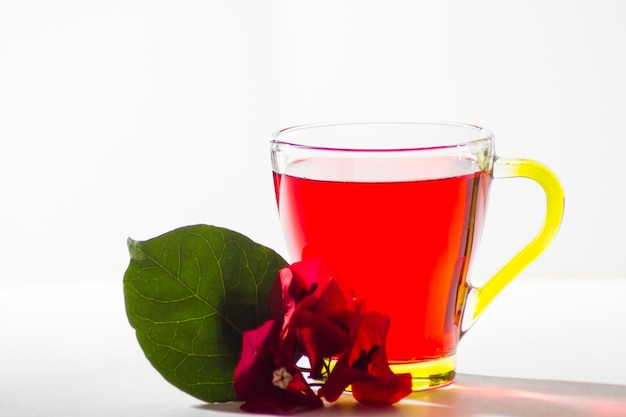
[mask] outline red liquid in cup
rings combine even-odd
[[[322,257],[328,264],[338,282],[347,294],[357,300],[364,300],[368,311],[377,311],[392,317],[387,342],[387,352],[390,362],[408,362],[441,358],[455,353],[463,304],[468,290],[466,276],[474,241],[480,233],[490,178],[490,173],[478,172],[457,177],[433,180],[397,182],[341,182],[312,180],[273,173],[281,221],[294,262],[300,259]]]

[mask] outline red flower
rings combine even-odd
[[[362,402],[389,404],[397,402],[412,392],[412,379],[410,374],[394,374],[388,364],[385,348],[385,341],[390,322],[389,317],[373,312],[357,315],[352,321],[350,330],[351,348],[341,356],[324,385],[319,391],[319,395],[331,402],[336,401],[348,386],[352,384],[352,394],[357,401]]]
[[[235,372],[234,386],[238,399],[245,402],[241,408],[253,412],[288,413],[301,409],[314,409],[323,406],[322,397],[331,402],[336,400],[350,384],[356,401],[384,404],[393,404],[411,393],[411,374],[395,375],[389,367],[385,350],[385,341],[390,322],[388,317],[374,312],[366,313],[363,304],[349,305],[342,291],[320,260],[316,259],[296,263],[282,269],[277,276],[270,297],[270,315],[274,318],[255,330],[244,332],[242,354]],[[311,377],[321,380],[326,359],[340,358],[316,396],[295,364],[301,354],[308,356],[312,367]]]
[[[242,353],[234,375],[234,389],[239,400],[246,402],[240,407],[246,411],[264,413],[276,413],[285,414],[301,409],[315,409],[323,406],[321,399],[317,397],[293,363],[282,356],[278,347],[281,327],[280,322],[269,320],[259,328],[244,332],[243,339]]]

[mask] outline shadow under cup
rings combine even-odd
[[[454,379],[456,347],[460,338],[480,313],[481,289],[472,287],[467,278],[471,256],[481,234],[490,184],[494,176],[494,136],[485,129],[469,125],[424,123],[348,123],[304,126],[282,130],[275,135],[271,144],[274,181],[280,219],[292,262],[319,257],[327,264],[338,284],[350,299],[365,305],[367,311],[375,311],[390,317],[391,323],[386,343],[386,350],[390,365],[396,373],[411,372],[413,379],[413,390],[421,390],[446,385]],[[490,294],[483,296],[485,307],[501,288],[489,289]],[[509,278],[498,278],[500,288],[516,274],[508,273]]]

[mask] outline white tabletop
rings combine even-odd
[[[506,289],[460,343],[458,355],[458,378],[453,386],[440,390],[413,394],[392,408],[372,408],[355,403],[349,395],[313,414],[365,415],[372,414],[455,416],[626,416],[626,361],[622,356],[626,349],[624,330],[626,277],[560,277],[540,278],[522,276]],[[223,416],[241,414],[238,403],[205,404],[168,384],[151,366],[145,358],[126,319],[121,282],[55,284],[47,286],[0,286],[0,417],[106,416]]]

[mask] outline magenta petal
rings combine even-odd
[[[338,398],[348,385],[352,385],[352,392],[356,401],[383,404],[391,404],[400,400],[412,392],[412,379],[410,374],[395,375],[389,367],[385,351],[385,340],[389,325],[389,317],[373,312],[362,315],[358,315],[353,318],[350,335],[351,347],[345,354],[341,356],[335,368],[331,373],[323,387],[319,390],[319,395],[332,402]]]
[[[287,408],[284,403],[284,393],[285,391],[275,387],[266,387],[266,389],[257,391],[256,395],[247,399],[240,407],[243,411],[262,413],[285,413]]]
[[[369,378],[367,372],[358,369],[342,366],[342,364],[338,363],[331,373],[326,381],[318,392],[318,396],[325,398],[327,401],[332,402],[336,401],[346,389],[350,385],[360,379]]]
[[[381,376],[374,376],[364,371],[353,368],[342,368],[344,369],[334,370],[324,385],[319,391],[319,395],[330,402],[336,401],[350,384],[351,385],[353,397],[358,401],[363,403],[390,404],[396,403],[408,395],[412,393],[412,379],[410,374],[393,374]]]
[[[322,291],[317,295],[316,302],[314,306],[314,311],[318,313],[322,316],[347,328],[348,314],[348,305],[343,292],[334,279],[329,279],[325,284]]]
[[[278,279],[280,286],[282,297],[283,323],[283,329],[287,326],[295,309],[298,300],[292,297],[289,290],[292,284],[294,276],[289,266],[279,270]]]
[[[277,351],[279,334],[280,334],[281,324],[273,320],[269,320],[256,329],[244,332],[243,336],[242,351],[240,359],[234,373],[234,388],[238,399],[244,401],[253,396],[259,391],[264,389],[268,384],[271,385],[271,375],[275,368],[275,351]]]
[[[374,376],[365,371],[354,368],[342,367],[333,371],[324,385],[319,391],[319,395],[330,402],[335,402],[350,384],[353,396],[358,402],[384,404],[392,404],[401,400],[412,392],[412,379],[410,374],[392,374],[381,376]]]
[[[382,404],[392,404],[397,402],[412,393],[412,379],[410,374],[391,374],[379,376],[372,375],[365,371],[359,369],[346,367],[342,367],[339,369],[335,368],[321,389],[319,390],[318,395],[330,402],[336,401],[350,384],[351,385],[353,397],[360,402]]]
[[[391,404],[398,402],[412,392],[412,378],[410,374],[392,374],[380,376],[373,376],[352,382],[352,392],[354,397],[357,401],[366,403]]]
[[[289,266],[289,268],[293,274],[288,290],[290,296],[297,302],[299,302],[314,289],[314,285],[318,285],[323,269],[321,259],[317,258],[315,259],[310,259],[297,262]]]
[[[364,352],[370,352],[374,349],[375,353],[369,360],[367,364],[367,371],[371,374],[377,376],[393,374],[388,365],[385,346],[386,342],[386,338],[390,323],[389,317],[375,312],[369,312],[365,314],[357,316],[353,321],[351,329],[351,338],[353,342],[350,353],[349,362],[352,367]]]
[[[307,409],[311,409],[318,408],[323,406],[323,402],[311,388],[306,381],[301,373],[295,373],[287,389],[288,397],[294,401],[290,404],[297,406],[297,408],[303,407]]]

